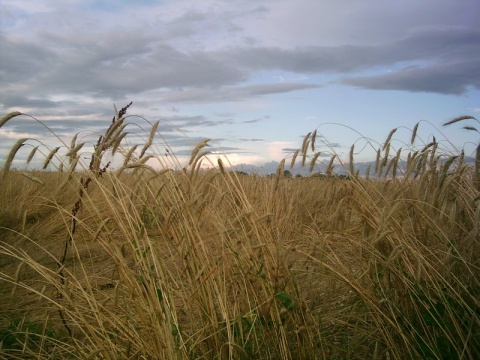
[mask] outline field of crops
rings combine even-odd
[[[355,175],[353,154],[345,170],[350,176],[338,177],[328,165],[323,176],[290,178],[284,175],[290,164],[303,162],[307,168],[315,161],[315,131],[305,137],[302,148],[280,164],[276,176],[247,175],[229,170],[220,160],[208,171],[200,165],[207,160],[207,141],[197,144],[185,169],[178,171],[149,166],[157,126],[148,131],[144,148],[124,148],[125,133],[123,108],[96,144],[89,163],[82,168],[78,156],[81,146],[73,138],[67,154],[54,171],[12,169],[12,161],[24,143],[20,141],[13,147],[0,175],[0,355],[7,358],[76,359],[480,359],[480,150],[473,164],[466,161],[463,154],[445,154],[437,142],[416,145],[416,128],[412,130],[411,147],[407,153],[391,148],[392,131],[378,150],[376,162],[368,176]],[[112,153],[122,154],[123,165],[111,170],[105,157]],[[58,158],[54,148],[45,154],[46,165]],[[13,113],[0,121],[4,127],[19,114]],[[450,122],[452,127],[466,118],[457,118]]]

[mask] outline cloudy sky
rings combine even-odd
[[[356,0],[142,0],[0,0],[0,116],[15,110],[35,116],[65,139],[76,133],[94,136],[107,127],[113,115],[113,103],[119,108],[133,100],[130,120],[146,128],[145,118],[152,121],[160,120],[160,133],[178,154],[186,153],[200,138],[211,138],[214,149],[226,153],[232,163],[260,164],[285,157],[291,149],[298,148],[305,134],[317,128],[327,156],[330,150],[346,155],[354,142],[360,153],[363,137],[382,142],[392,128],[398,127],[397,136],[407,142],[412,128],[419,120],[422,140],[428,142],[430,137],[443,138],[440,129],[455,146],[478,141],[478,136],[457,126],[442,130],[441,123],[461,115],[480,116],[480,2],[476,0],[414,0],[390,1]],[[0,163],[5,157],[6,149],[19,138],[34,136],[47,143],[52,140],[42,127],[24,116],[11,121],[0,130]],[[368,149],[357,155],[361,161],[371,156]]]

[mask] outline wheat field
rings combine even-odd
[[[118,112],[89,155],[89,161],[82,166],[80,149],[85,145],[73,139],[62,156],[57,148],[43,149],[44,170],[20,170],[11,165],[29,140],[20,139],[12,148],[0,176],[0,356],[10,359],[469,359],[480,359],[480,147],[472,165],[462,153],[446,153],[435,140],[427,144],[418,141],[414,127],[406,150],[393,148],[394,129],[378,148],[375,166],[364,177],[355,172],[352,146],[349,163],[344,165],[348,176],[334,175],[334,156],[321,175],[294,178],[285,176],[288,166],[300,162],[312,171],[318,158],[316,130],[306,136],[300,149],[282,162],[274,176],[248,175],[229,170],[222,160],[210,160],[207,139],[196,146],[186,166],[179,170],[149,165],[154,156],[158,122],[146,130],[144,146],[130,148],[126,145],[127,106]],[[0,120],[0,126],[6,126],[22,113],[10,113]],[[474,118],[464,115],[445,124],[452,127]],[[115,169],[107,160],[112,153],[123,160]],[[32,147],[27,160],[40,156],[38,147]],[[201,166],[210,161],[210,170]]]

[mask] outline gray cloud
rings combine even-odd
[[[241,101],[249,98],[267,95],[291,92],[294,91],[310,89],[319,87],[318,85],[305,83],[276,83],[272,84],[262,84],[246,86],[224,87],[220,90],[217,88],[192,88],[175,91],[170,91],[163,96],[163,100],[167,102],[230,102]]]
[[[160,121],[161,126],[168,127],[174,129],[180,127],[185,131],[192,127],[202,127],[204,126],[209,127],[216,126],[224,124],[231,124],[233,120],[227,119],[217,120],[213,120],[201,115],[195,116],[179,116],[163,117]]]
[[[230,118],[234,116],[235,114],[236,113],[228,112],[220,113],[216,112],[215,114],[214,112],[214,115],[222,117]]]
[[[387,43],[372,45],[313,46],[309,47],[287,49],[260,47],[229,50],[221,55],[231,61],[236,61],[238,66],[250,70],[276,69],[298,73],[347,73],[355,71],[374,70],[384,67],[388,67],[407,62],[420,62],[427,63],[426,69],[442,64],[449,64],[453,62],[459,65],[477,60],[477,53],[480,46],[480,31],[460,28],[432,28],[414,32],[407,37]],[[468,66],[463,72],[469,77],[473,74]],[[441,92],[441,88],[436,90]]]
[[[1,53],[0,72],[0,81],[3,83],[2,87],[12,84],[20,84],[31,81],[32,78],[45,70],[45,64],[52,60],[53,54],[45,47],[28,39],[24,39],[17,36],[8,36],[4,33],[0,32]]]
[[[14,118],[7,123],[2,129],[9,130],[20,133],[27,133],[34,134],[38,137],[52,134],[52,132],[60,136],[67,134],[72,134],[84,130],[91,130],[93,131],[103,129],[107,129],[109,125],[109,121],[93,121],[71,120],[42,121],[42,124],[33,120],[21,118]]]
[[[213,154],[227,154],[225,155],[232,154],[251,154],[252,152],[247,151],[244,149],[236,147],[211,146],[204,149],[209,151]],[[190,156],[193,150],[193,147],[189,148],[175,151],[175,155],[182,156]]]
[[[241,122],[247,124],[255,123],[263,121],[263,119],[251,119],[253,120],[248,120]]]
[[[19,39],[12,35],[2,35],[2,58],[0,76],[3,83],[11,88],[23,89],[28,87],[28,95],[51,93],[84,94],[98,95],[108,98],[160,88],[191,86],[219,86],[238,82],[246,79],[241,71],[205,52],[182,52],[165,43],[159,43],[155,38],[135,30],[119,30],[102,33],[55,33],[43,31],[37,33],[35,38]]]
[[[353,77],[343,79],[343,83],[363,88],[379,90],[404,90],[414,92],[425,92],[460,95],[467,91],[468,87],[471,86],[480,89],[480,60],[474,60],[457,63],[437,64],[421,67],[410,67],[397,71],[375,76]]]
[[[0,100],[0,104],[6,107],[16,107],[39,108],[57,108],[62,106],[62,102],[56,102],[46,98],[41,98],[32,96],[32,97],[23,96],[15,94],[9,93],[5,93]]]
[[[75,108],[75,104],[55,100],[55,95],[91,95],[103,100],[122,99],[151,90],[164,90],[161,96],[165,102],[224,102],[244,100],[249,98],[316,88],[320,85],[309,83],[284,83],[240,85],[257,72],[274,69],[301,74],[319,74],[324,73],[351,74],[338,81],[344,84],[374,89],[393,89],[411,91],[423,91],[446,94],[461,94],[470,86],[479,88],[480,76],[478,69],[477,52],[480,47],[480,31],[458,27],[452,28],[432,27],[412,32],[406,37],[385,43],[361,45],[317,46],[283,48],[260,46],[238,46],[216,51],[197,49],[181,50],[169,44],[165,37],[137,28],[126,30],[119,28],[101,32],[72,30],[61,32],[46,30],[37,31],[33,37],[1,33],[2,55],[0,66],[0,79],[3,85],[0,94],[1,102],[5,108],[20,107],[43,108],[51,110],[62,107]],[[356,76],[355,71],[375,71],[376,75]],[[401,63],[418,67],[395,70]]]
[[[333,148],[339,148],[343,146],[339,143],[328,143],[324,145],[328,146],[326,147]]]
[[[240,141],[249,142],[261,142],[265,141],[264,139],[256,138],[243,138],[239,139]]]
[[[107,130],[110,125],[113,112],[107,116],[93,120],[76,119],[44,120],[41,123],[24,116],[15,118],[9,121],[2,129],[10,132],[13,138],[14,133],[27,134],[32,134],[38,137],[49,136],[53,133],[59,136],[73,136],[74,134],[88,130],[83,136],[97,136]],[[159,119],[159,125],[157,131],[164,135],[166,138],[176,140],[175,135],[177,132],[179,138],[186,138],[181,132],[188,132],[201,127],[211,127],[230,123],[231,120],[212,120],[208,119],[204,116],[184,116],[175,115],[171,116],[166,116]],[[127,115],[125,122],[129,125],[124,129],[132,136],[148,137],[149,132],[151,125],[143,119],[135,115],[131,116]],[[196,140],[200,141],[201,137]]]

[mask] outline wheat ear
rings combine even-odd
[[[15,156],[18,151],[24,144],[30,138],[22,138],[24,139],[19,139],[14,145],[10,151],[7,157],[3,170],[2,178],[5,179],[5,178],[9,172],[12,163]]]
[[[460,116],[453,119],[443,124],[443,126],[447,126],[464,120],[469,120],[471,119],[479,121],[475,118],[475,117],[467,115],[463,115],[465,116]]]
[[[416,137],[419,124],[419,122],[417,122],[413,129],[411,139],[410,138],[410,143],[412,146]]]
[[[142,149],[140,155],[140,159],[144,155],[146,150],[150,147],[153,141],[154,136],[159,124],[159,121],[156,121],[152,127],[149,136],[148,141],[147,141]]]
[[[17,111],[15,111],[6,115],[1,119],[0,120],[0,128],[8,121],[13,118],[17,116],[22,115],[22,113]]]

